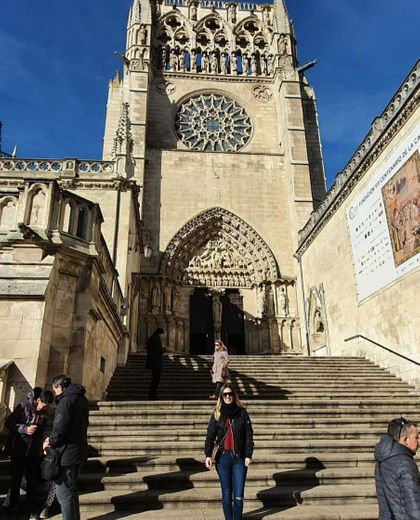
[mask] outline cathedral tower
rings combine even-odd
[[[196,353],[212,352],[214,337],[221,337],[228,345],[231,352],[242,353],[300,351],[299,314],[296,292],[296,268],[293,257],[298,233],[325,192],[325,188],[313,92],[299,71],[294,33],[283,0],[277,0],[274,4],[212,0],[168,0],[164,1],[134,0],[129,15],[122,77],[110,81],[104,147],[104,160],[117,157],[116,140],[122,117],[130,127],[130,152],[133,159],[131,175],[142,188],[141,213],[144,235],[154,254],[143,260],[137,283],[140,289],[138,343],[143,348],[146,336],[161,325],[167,332],[167,346],[174,351]]]

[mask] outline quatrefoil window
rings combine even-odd
[[[251,121],[244,109],[235,101],[221,95],[211,94],[203,94],[191,98],[181,105],[175,116],[175,129],[180,140],[191,149],[205,151],[238,151],[246,145],[250,138],[252,130]]]

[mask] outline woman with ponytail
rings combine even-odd
[[[251,463],[254,445],[252,424],[246,409],[239,399],[231,384],[227,383],[222,386],[216,405],[209,422],[205,444],[205,465],[210,470],[213,464],[212,456],[215,444],[221,445],[215,458],[215,463],[220,482],[222,494],[222,503],[225,520],[241,520],[244,500],[244,490],[247,470]]]

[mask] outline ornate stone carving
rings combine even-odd
[[[263,240],[249,225],[233,214],[221,208],[214,208],[199,215],[190,221],[173,237],[163,257],[161,267],[161,274],[174,280],[178,280],[187,285],[192,285],[212,287],[250,287],[265,280],[275,281],[279,279],[279,273],[275,259],[271,251]]]
[[[250,139],[252,127],[250,119],[243,108],[235,101],[224,96],[213,94],[200,94],[192,97],[180,106],[175,117],[175,125],[178,137],[187,146],[192,149],[208,151],[237,151],[244,147]]]
[[[166,95],[170,95],[174,93],[176,89],[175,84],[169,81],[160,81],[160,82],[156,84],[156,90],[159,94]]]
[[[288,314],[288,298],[285,287],[284,286],[280,286],[277,291],[278,293],[278,311],[281,316],[287,316]]]
[[[270,101],[272,99],[273,95],[273,94],[269,87],[268,87],[264,85],[255,85],[252,90],[252,92],[255,98],[261,101],[266,102]]]

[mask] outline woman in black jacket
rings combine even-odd
[[[238,398],[231,384],[224,384],[221,389],[215,408],[208,425],[205,447],[205,465],[210,470],[212,466],[212,453],[215,443],[220,444],[220,448],[216,456],[216,468],[220,481],[222,493],[222,503],[225,520],[240,520],[242,516],[244,497],[244,490],[247,470],[251,462],[254,445],[252,425],[247,411]]]

